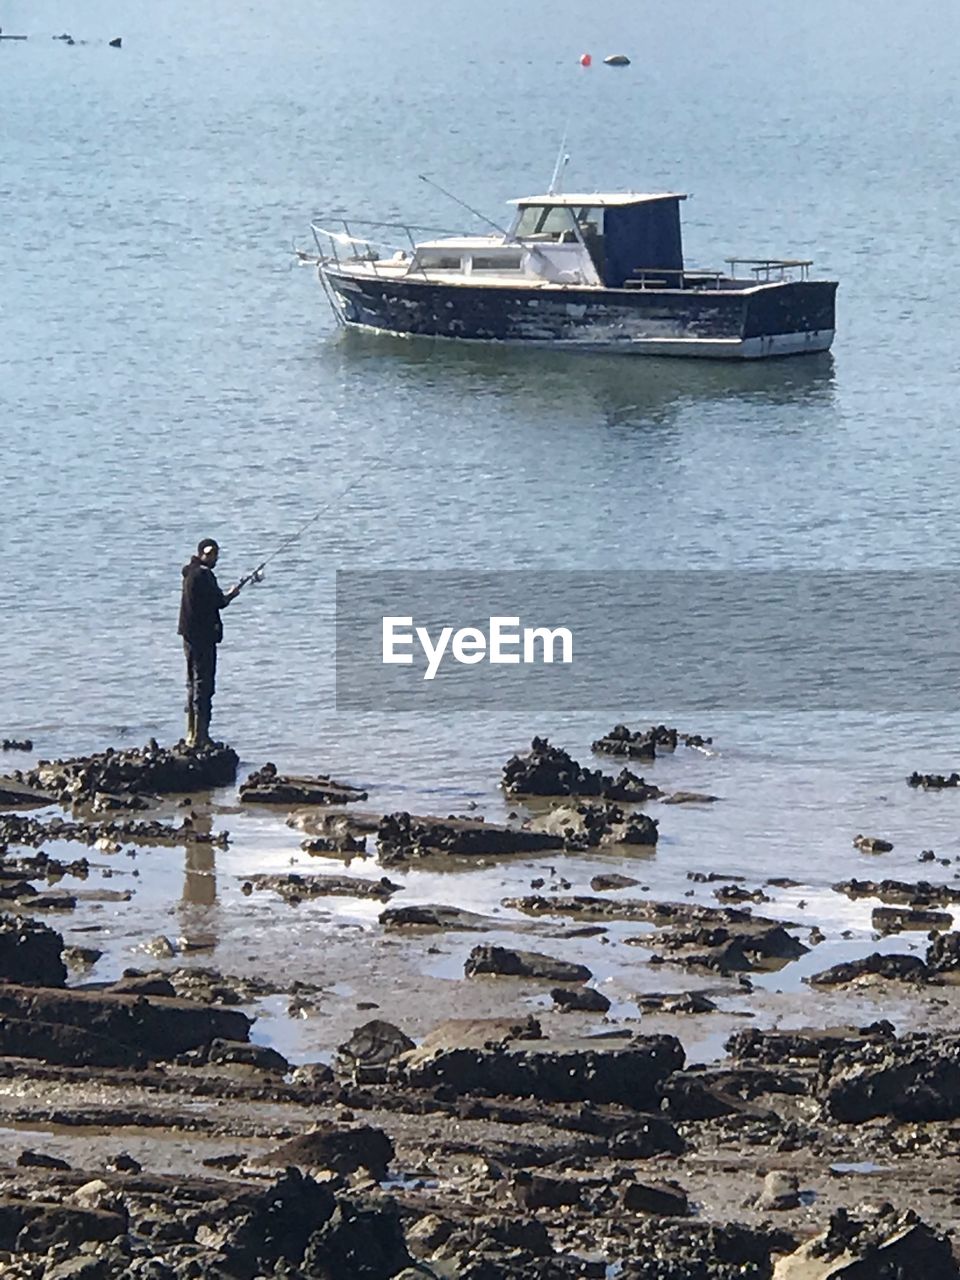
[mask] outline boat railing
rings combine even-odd
[[[311,221],[311,229],[317,249],[319,265],[331,262],[340,265],[346,263],[369,263],[374,274],[378,274],[378,265],[384,262],[380,250],[389,250],[396,261],[399,254],[415,263],[417,246],[414,232],[448,236],[458,234],[447,229],[406,223],[337,218],[324,218],[324,223],[333,223],[343,229],[338,231]],[[355,234],[355,228],[371,231],[383,231],[392,235],[390,240],[376,236]],[[402,239],[406,243],[395,243]]]
[[[748,267],[758,283],[784,282],[792,279],[809,280],[809,272],[814,260],[753,258],[742,258],[738,257],[725,259],[730,269],[730,275],[735,278],[738,265]]]

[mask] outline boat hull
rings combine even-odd
[[[829,349],[834,336],[836,283],[815,281],[780,282],[733,290],[598,289],[569,286],[517,287],[494,285],[448,284],[406,276],[399,278],[358,274],[325,266],[320,270],[346,326],[401,335],[545,346],[640,355],[677,356],[722,359],[751,359],[821,352]]]

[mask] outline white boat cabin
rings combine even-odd
[[[458,277],[475,285],[532,284],[583,285],[597,287],[682,287],[683,266],[679,209],[683,194],[586,193],[524,197],[511,202],[517,210],[506,236],[447,237],[419,243],[414,254],[403,260],[406,274],[433,277],[452,283]]]
[[[684,274],[679,207],[684,194],[591,193],[523,197],[509,202],[517,207],[509,229],[504,235],[451,236],[415,242],[407,227],[411,247],[385,259],[371,249],[371,242],[314,227],[314,233],[329,237],[337,265],[353,274],[393,277],[407,276],[450,284],[533,287],[575,285],[599,288],[684,288]],[[341,257],[338,246],[353,248],[353,256]]]

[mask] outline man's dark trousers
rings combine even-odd
[[[193,728],[197,742],[203,743],[207,740],[212,712],[212,700],[215,690],[217,646],[213,640],[207,643],[192,643],[184,639],[184,649],[187,665],[187,699],[188,731]]]

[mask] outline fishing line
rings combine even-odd
[[[304,533],[328,511],[334,502],[339,502],[362,483],[365,478],[365,474],[360,474],[336,494],[327,498],[313,514],[296,529],[288,535],[252,570],[238,581],[237,587],[241,588],[249,582],[258,583],[263,580],[266,565],[302,537]]]

